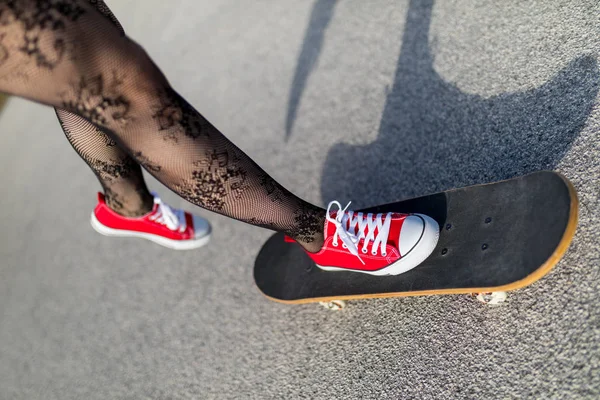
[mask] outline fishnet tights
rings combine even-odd
[[[57,108],[57,114],[68,138],[74,147],[95,172],[116,211],[126,214],[138,212],[148,206],[149,195],[138,164],[164,184],[190,202],[210,210],[251,224],[286,233],[297,240],[309,251],[319,251],[323,240],[322,233],[325,211],[298,198],[280,185],[223,135],[178,94],[142,48],[125,35],[114,17],[101,0],[0,0],[0,91],[30,99]]]
[[[76,151],[95,173],[103,189],[107,205],[116,212],[127,217],[137,217],[150,212],[153,206],[153,197],[146,186],[140,166],[103,131],[83,118],[66,110],[55,109],[60,124],[67,138]],[[111,22],[121,35],[126,35],[117,19],[102,0],[88,0],[95,8]]]

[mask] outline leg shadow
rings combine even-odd
[[[288,140],[291,134],[296,117],[301,97],[309,77],[318,60],[323,44],[325,32],[332,18],[335,4],[338,0],[316,0],[313,6],[308,27],[307,27],[290,90],[288,102],[286,121],[286,134],[285,139]]]
[[[356,203],[354,207],[385,203],[457,187],[506,179],[543,169],[553,169],[565,154],[583,127],[598,92],[598,76],[597,61],[592,56],[583,56],[575,59],[548,82],[534,89],[516,93],[502,94],[488,99],[462,92],[451,84],[446,82],[435,72],[428,44],[428,37],[433,1],[412,0],[410,4],[393,87],[388,95],[376,141],[365,146],[355,146],[342,143],[331,149],[325,162],[321,190],[324,202],[337,198],[343,202],[350,199]]]

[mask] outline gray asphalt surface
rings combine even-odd
[[[600,397],[600,232],[600,8],[597,1],[367,1],[254,2],[181,0],[107,1],[130,35],[144,46],[180,92],[208,118],[287,188],[322,207],[333,198],[360,207],[472,184],[495,181],[542,169],[557,169],[573,181],[581,197],[580,224],[571,250],[552,272],[536,284],[513,293],[502,307],[486,307],[462,295],[350,302],[342,312],[329,312],[316,305],[287,306],[270,302],[253,286],[252,265],[258,250],[271,233],[194,208],[151,179],[150,185],[172,203],[208,217],[215,228],[212,245],[192,252],[174,252],[143,241],[111,239],[96,235],[87,222],[100,186],[64,138],[51,109],[13,98],[0,116],[0,239],[0,399],[374,399],[391,398],[447,399],[516,398],[589,399]]]

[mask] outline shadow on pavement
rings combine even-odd
[[[313,6],[308,26],[306,30],[301,51],[298,60],[296,67],[288,101],[286,121],[286,141],[290,136],[292,131],[301,97],[306,85],[308,78],[317,62],[322,48],[325,32],[333,15],[334,7],[338,0],[316,0]]]
[[[353,200],[360,207],[388,202],[456,187],[505,179],[543,169],[554,169],[584,126],[598,91],[597,61],[589,55],[577,58],[542,86],[526,91],[499,95],[488,99],[463,92],[440,77],[434,70],[428,40],[433,1],[412,0],[410,4],[393,86],[388,95],[376,141],[364,146],[341,143],[331,148],[324,165],[324,175],[321,185],[322,198],[325,202],[335,199],[342,201]],[[286,138],[293,123],[297,105],[308,76],[320,52],[324,30],[331,17],[334,2],[319,0],[315,4],[291,91]]]

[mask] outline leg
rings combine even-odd
[[[140,166],[103,131],[78,115],[69,112],[61,109],[56,109],[56,113],[62,128],[68,140],[76,151],[90,167],[97,177],[103,189],[106,203],[111,209],[121,215],[128,217],[137,217],[150,212],[153,206],[153,197],[146,186]]]
[[[205,119],[170,86],[167,80],[141,47],[115,29],[113,24],[93,6],[84,1],[70,0],[22,0],[18,2],[0,0],[0,90],[59,108],[78,115],[105,132],[157,179],[189,201],[212,211],[246,222],[285,233],[294,238],[309,251],[317,251],[322,247],[325,211],[299,199],[276,182]]]
[[[128,217],[137,217],[148,213],[153,208],[153,198],[146,186],[140,166],[103,131],[78,115],[74,114],[62,109],[55,109],[60,124],[67,138],[75,150],[94,172],[103,188],[106,204],[114,211],[121,215]],[[125,34],[121,25],[102,0],[88,0],[94,7],[112,23],[114,27],[121,35]]]

